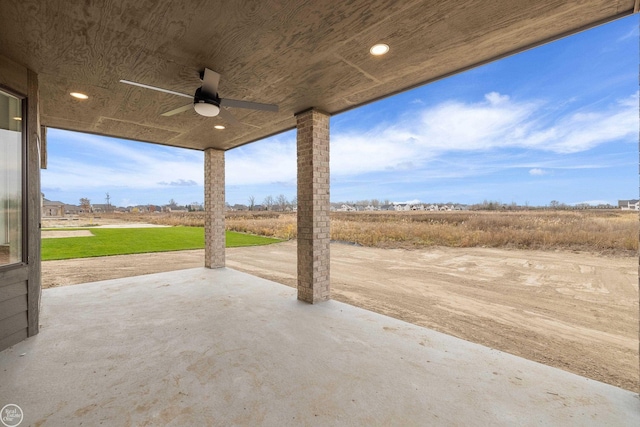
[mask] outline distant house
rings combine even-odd
[[[65,203],[64,208],[65,215],[77,215],[81,213],[82,213],[82,209],[80,206],[74,205],[66,204]]]
[[[149,212],[149,207],[146,205],[139,205],[132,207],[131,210],[132,213],[145,213]]]
[[[636,199],[631,199],[633,200],[618,200],[618,207],[623,210],[640,210],[640,200]]]
[[[396,211],[410,211],[411,209],[411,205],[406,203],[395,203],[394,206]]]
[[[342,204],[340,208],[337,209],[337,211],[344,212],[352,212],[358,210],[353,206],[351,206],[346,204]]]
[[[48,217],[46,218],[55,217],[64,217],[65,213],[65,203],[57,201],[51,201],[43,198],[42,207],[42,218]]]
[[[92,212],[95,213],[99,213],[110,212],[114,209],[112,205],[102,204],[92,204]]]

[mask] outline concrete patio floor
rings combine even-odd
[[[40,334],[0,353],[0,407],[13,402],[23,409],[25,426],[170,425],[180,426],[229,425],[397,425],[401,426],[478,425],[640,426],[640,401],[637,394],[335,301],[312,306],[296,300],[294,289],[229,269],[211,270],[200,268],[43,290]]]

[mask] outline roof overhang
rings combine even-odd
[[[307,0],[217,1],[173,1],[169,0],[73,2],[62,0],[24,0],[3,2],[0,17],[0,54],[39,73],[42,124],[46,126],[195,149],[230,149],[295,127],[295,113],[313,107],[335,114],[630,14],[638,10],[638,0],[531,0],[526,2],[509,0],[444,0],[436,1],[356,0],[348,2]],[[217,132],[213,127],[223,119],[201,117],[192,110],[166,118],[160,114],[185,104],[185,98],[118,83],[121,78],[190,94],[200,85],[199,71],[207,66],[222,75],[219,88],[222,97],[278,104],[278,113],[229,108],[233,115],[242,122]],[[373,57],[368,49],[377,42],[389,44],[391,51],[382,57]],[[82,102],[69,96],[72,91],[85,92],[90,98]]]

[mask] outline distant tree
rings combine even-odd
[[[294,197],[290,202],[291,207],[294,209],[298,208],[297,207],[297,197]]]
[[[486,210],[491,210],[489,211],[497,210],[501,207],[501,203],[498,201],[490,201],[484,200],[482,204],[482,205],[481,209]]]
[[[249,202],[248,210],[253,211],[255,206],[255,196],[251,195],[248,200]]]
[[[83,211],[87,213],[91,211],[91,204],[90,199],[86,198],[81,198],[80,201],[80,206]]]
[[[285,211],[288,205],[288,201],[286,197],[282,194],[281,194],[277,197],[276,202],[276,204],[279,210],[281,211]]]
[[[266,209],[267,210],[272,210],[273,207],[275,202],[273,197],[270,195],[264,198],[263,205]]]
[[[168,206],[172,209],[177,209],[178,207],[178,206],[174,199],[170,199]]]
[[[377,199],[372,199],[371,201],[371,205],[376,208],[379,207],[380,203],[381,202]]]
[[[554,209],[558,209],[560,205],[560,202],[556,200],[552,200],[549,205],[550,207]]]

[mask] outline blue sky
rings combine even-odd
[[[373,200],[475,203],[485,200],[545,206],[553,199],[565,203],[617,203],[617,199],[638,198],[638,136],[639,132],[638,79],[639,50],[638,14],[330,118],[331,120],[331,201]],[[79,133],[48,129],[49,168],[42,171],[42,189],[48,199],[74,203],[86,196],[94,203],[104,203],[107,191],[115,205],[166,204],[171,198],[180,204],[203,201],[203,153]],[[252,195],[258,204],[268,195],[294,198],[296,191],[295,130],[226,152],[227,202],[246,204]]]

